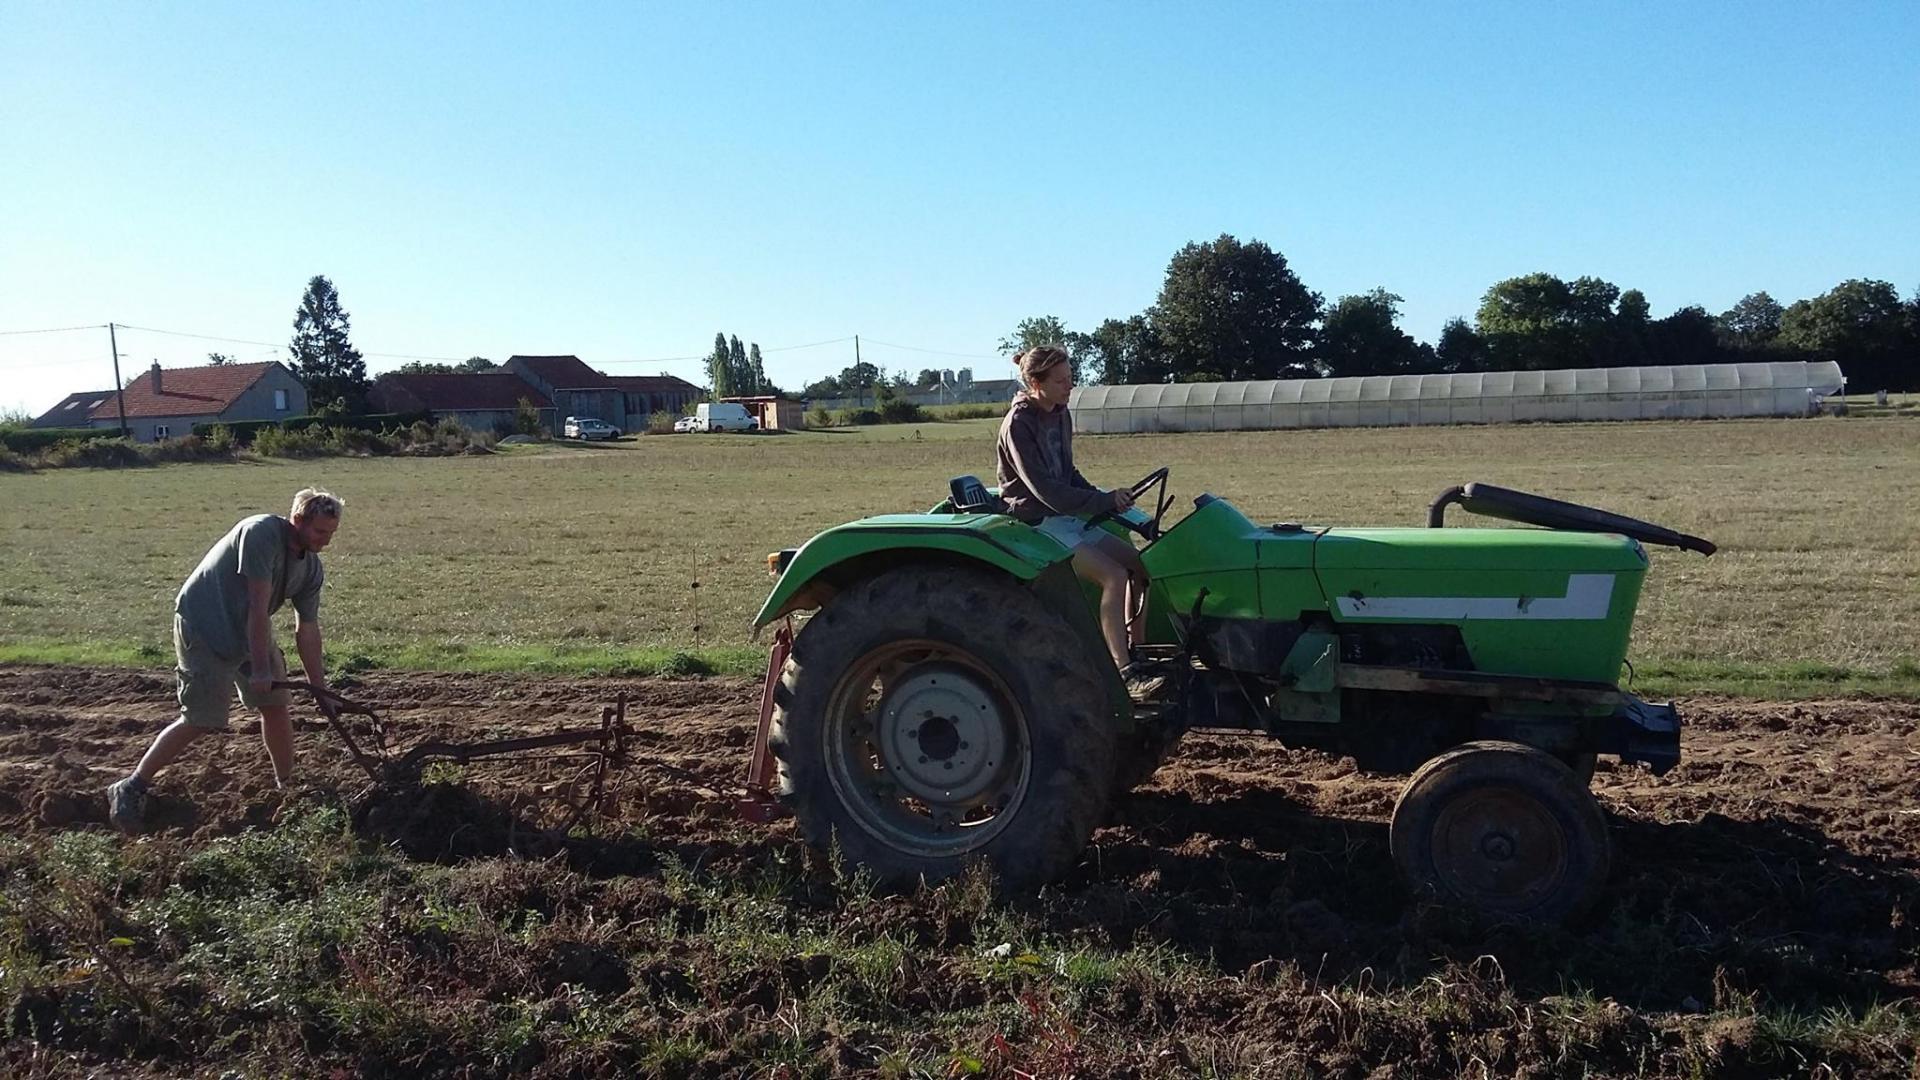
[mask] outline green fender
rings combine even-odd
[[[1124,685],[1108,657],[1095,609],[1072,570],[1070,551],[1030,526],[1008,516],[981,514],[907,514],[876,516],[823,531],[792,555],[752,624],[757,629],[793,613],[816,608],[843,586],[898,565],[929,560],[980,564],[1005,573],[1038,592],[1050,606],[1063,613],[1090,655],[1107,674],[1109,711],[1120,730],[1133,728],[1132,706]]]
[[[838,526],[816,535],[794,554],[752,624],[758,629],[792,612],[817,607],[824,592],[810,587],[821,583],[836,589],[849,580],[871,574],[876,561],[905,561],[928,556],[976,561],[1006,573],[1023,582],[1031,582],[1050,566],[1070,559],[1070,553],[1057,542],[1016,519],[1001,515],[971,514],[906,514],[876,516]]]

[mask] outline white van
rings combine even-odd
[[[741,404],[734,402],[698,403],[695,413],[693,431],[702,432],[748,431],[757,429],[758,423]]]

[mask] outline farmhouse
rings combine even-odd
[[[387,373],[376,378],[367,398],[375,412],[390,413],[431,412],[439,419],[452,419],[471,430],[512,430],[523,400],[537,411],[541,424],[550,431],[559,429],[559,419],[548,396],[516,375],[505,372],[472,373]]]
[[[650,414],[662,410],[679,415],[703,395],[701,389],[675,376],[610,376],[595,370],[573,355],[534,356],[514,355],[503,365],[505,370],[546,394],[558,416],[597,417],[626,432],[643,430]]]
[[[89,419],[92,409],[104,403],[115,393],[112,389],[71,394],[33,421],[32,426],[38,428],[66,428],[90,426]],[[117,424],[117,410],[114,414]]]
[[[143,442],[187,435],[194,424],[281,419],[307,412],[307,391],[287,366],[277,362],[164,369],[156,362],[117,395],[112,391],[71,395],[35,421],[35,426],[119,428],[122,403],[115,398],[122,398],[130,436]]]

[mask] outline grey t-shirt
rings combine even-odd
[[[301,620],[317,620],[324,573],[319,555],[310,551],[296,556],[287,548],[293,527],[288,519],[275,515],[258,515],[240,521],[209,550],[182,587],[176,600],[176,610],[197,646],[203,646],[215,656],[237,662],[248,659],[247,622],[248,602],[246,580],[268,581],[270,588],[269,615],[279,610],[290,598]]]

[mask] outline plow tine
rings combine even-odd
[[[625,762],[630,731],[626,723],[626,694],[620,694],[613,705],[603,708],[599,724],[593,728],[557,731],[539,735],[468,742],[429,741],[416,744],[397,757],[387,743],[387,726],[378,709],[308,681],[275,681],[274,688],[303,691],[327,707],[320,710],[329,727],[339,736],[355,763],[365,771],[375,786],[407,776],[419,763],[429,759],[445,759],[462,763],[562,747],[585,747],[575,752],[539,755],[535,760],[574,761],[589,759],[575,772],[569,788],[589,779],[586,798],[574,805],[559,829],[564,833],[587,820],[604,795],[610,765]],[[341,712],[364,716],[370,721],[372,753],[366,752],[338,716]]]

